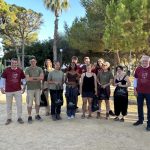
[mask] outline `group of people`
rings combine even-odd
[[[53,121],[61,120],[61,107],[63,104],[63,88],[64,82],[66,85],[65,95],[66,99],[66,110],[68,119],[72,119],[75,118],[75,115],[78,110],[78,96],[81,95],[83,101],[82,108],[82,114],[81,118],[83,119],[86,117],[86,113],[88,113],[87,118],[92,118],[92,102],[95,95],[98,99],[99,108],[97,111],[97,120],[101,115],[101,104],[104,99],[106,106],[106,119],[108,119],[110,115],[115,115],[114,120],[124,122],[124,118],[127,114],[128,104],[128,88],[131,84],[129,78],[121,65],[117,66],[115,72],[116,72],[115,77],[112,73],[110,67],[110,63],[105,61],[102,58],[98,59],[97,63],[95,66],[90,63],[90,58],[85,56],[84,60],[84,64],[80,65],[78,62],[78,57],[72,56],[70,64],[65,72],[61,71],[61,65],[59,61],[54,62],[54,69],[52,63],[50,59],[46,59],[44,63],[44,69],[37,66],[37,61],[35,57],[30,58],[30,66],[25,69],[25,72],[18,67],[18,62],[16,58],[11,58],[11,66],[5,69],[1,77],[1,84],[0,82],[1,93],[6,94],[7,116],[6,126],[12,122],[12,101],[14,96],[17,106],[17,110],[18,122],[21,124],[25,122],[22,119],[22,93],[24,93],[27,88],[27,95],[26,99],[27,103],[28,119],[28,123],[33,123],[32,115],[32,111],[33,101],[35,101],[35,106],[36,114],[35,119],[39,121],[43,121],[39,114],[41,95],[41,91],[43,91],[46,97],[47,104],[46,108],[46,116],[51,115]],[[137,97],[138,111],[139,120],[132,125],[138,125],[143,124],[144,119],[143,112],[143,104],[144,98],[146,99],[148,111],[147,117],[148,121],[146,130],[150,131],[150,57],[145,55],[141,59],[141,63],[139,67],[135,70],[134,87],[134,92]],[[114,114],[110,107],[110,85],[115,86],[114,95]],[[50,106],[49,99],[52,101]],[[48,97],[50,92],[50,98]],[[123,116],[120,118],[120,114]]]

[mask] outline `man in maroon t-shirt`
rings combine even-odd
[[[1,78],[1,82],[0,86],[1,88],[1,92],[4,94],[6,94],[7,113],[7,120],[5,124],[6,125],[10,124],[12,121],[12,105],[13,97],[15,98],[17,107],[17,113],[18,121],[21,125],[22,124],[24,123],[21,117],[22,115],[22,93],[24,93],[25,89],[25,76],[23,70],[22,70],[16,66],[18,66],[18,62],[16,58],[12,58],[11,61],[11,66],[5,69],[3,73]],[[23,88],[22,90],[21,83],[23,83]]]
[[[142,124],[143,124],[144,119],[143,108],[144,99],[146,99],[147,111],[147,117],[148,121],[147,122],[147,126],[146,130],[149,131],[150,131],[150,67],[149,63],[150,61],[150,57],[145,55],[143,55],[141,59],[141,66],[140,66],[136,68],[134,78],[135,76],[134,83],[134,90],[135,96],[137,96],[138,113],[138,121],[137,121],[132,125],[136,126]]]

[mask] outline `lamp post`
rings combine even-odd
[[[62,66],[62,57],[63,49],[60,49],[60,62]]]

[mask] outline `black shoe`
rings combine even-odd
[[[18,120],[18,123],[23,124],[25,122],[21,119],[23,118],[18,118],[17,122]]]
[[[119,121],[119,117],[115,117],[114,120],[115,121]]]
[[[28,123],[31,124],[32,122],[32,116],[29,116],[28,119]]]
[[[109,115],[114,116],[115,116],[115,115],[111,109],[109,112]]]
[[[40,115],[36,115],[35,118],[36,120],[41,121],[42,121],[42,117],[41,119]]]
[[[133,122],[133,125],[136,126],[143,124],[143,122],[142,122],[138,120],[138,122],[137,120],[134,124]]]
[[[61,114],[57,114],[56,117],[57,120],[62,120],[61,116],[59,115]]]
[[[9,125],[12,121],[11,119],[7,119],[6,123],[5,124],[5,125]]]
[[[124,122],[124,118],[122,118],[121,117],[120,122]]]
[[[54,121],[58,120],[56,118],[56,115],[52,115],[52,120]]]
[[[150,126],[147,126],[146,129],[148,131],[150,131]]]

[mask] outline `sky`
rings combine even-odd
[[[31,9],[37,12],[39,12],[43,14],[43,22],[44,22],[41,26],[40,30],[38,32],[38,36],[39,40],[44,40],[50,38],[48,37],[53,38],[54,28],[54,22],[55,18],[53,13],[46,9],[44,6],[43,0],[4,0],[9,4],[15,4],[19,6],[25,7],[27,9]],[[85,11],[83,7],[81,6],[80,1],[81,0],[70,0],[70,6],[68,10],[62,12],[61,16],[59,18],[59,27],[58,32],[63,33],[64,31],[64,21],[67,22],[67,23],[69,26],[70,27],[73,21],[76,17],[80,17],[78,18],[85,16]]]

